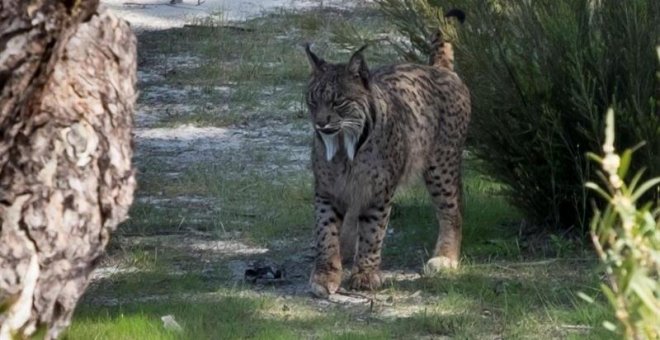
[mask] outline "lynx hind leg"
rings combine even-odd
[[[351,289],[366,290],[372,290],[380,288],[382,284],[382,279],[380,274],[381,252],[383,241],[385,236],[391,209],[390,200],[388,199],[381,203],[374,205],[360,214],[358,218],[358,243],[356,260],[353,266],[350,282]]]
[[[435,207],[439,228],[439,232],[432,258],[427,263],[424,269],[425,273],[432,274],[447,269],[458,268],[462,235],[462,222],[461,195],[462,191],[461,172],[461,152],[459,148],[451,148],[447,147],[440,150],[436,153],[437,157],[427,169],[424,175],[425,182]]]
[[[314,266],[310,280],[310,287],[313,294],[318,297],[327,297],[331,294],[335,293],[340,287],[342,276],[342,268],[339,239],[339,231],[341,227],[343,217],[331,204],[330,200],[316,196],[315,205],[316,227],[316,254]]]

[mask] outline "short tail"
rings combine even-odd
[[[439,68],[444,68],[454,72],[454,53],[452,44],[444,39],[442,31],[439,29],[433,36],[431,42],[431,51],[429,59],[429,65]],[[463,23],[465,19],[465,13],[458,9],[452,9],[445,14],[445,18],[454,17],[461,23]]]

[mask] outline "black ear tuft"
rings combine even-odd
[[[365,44],[359,48],[355,53],[354,51],[354,55],[357,54],[361,54],[368,46],[368,44]]]
[[[365,44],[355,52],[351,57],[347,65],[347,70],[352,74],[359,77],[362,81],[366,88],[368,85],[369,71],[366,62],[362,53],[362,52],[369,46]]]
[[[311,51],[310,44],[308,43],[306,44],[305,45],[305,51],[309,61],[310,65],[315,72],[322,71],[322,67],[324,66],[326,62]]]
[[[445,18],[455,17],[461,24],[463,24],[465,20],[466,16],[464,12],[462,10],[458,9],[451,9],[445,14]]]

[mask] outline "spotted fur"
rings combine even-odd
[[[393,196],[397,187],[413,174],[422,174],[432,199],[439,223],[439,235],[433,255],[426,267],[433,272],[446,267],[456,267],[459,259],[462,220],[460,211],[461,161],[470,115],[470,96],[467,88],[452,68],[437,65],[397,64],[369,70],[360,49],[352,55],[348,63],[334,64],[325,61],[311,52],[308,45],[306,51],[313,70],[307,89],[307,103],[314,128],[314,143],[312,157],[315,186],[316,259],[310,281],[312,292],[319,296],[326,296],[335,292],[341,284],[342,258],[354,256],[350,287],[356,289],[376,289],[382,284],[379,268],[381,261],[381,249],[390,217]]]

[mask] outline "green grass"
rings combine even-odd
[[[162,197],[194,197],[206,202],[193,201],[189,204],[179,203],[169,209],[167,206],[141,203],[135,204],[131,210],[131,218],[128,223],[122,226],[121,230],[147,234],[175,232],[180,228],[182,220],[188,220],[185,225],[191,225],[190,220],[197,220],[192,224],[199,230],[218,231],[221,222],[225,227],[224,232],[239,231],[243,236],[256,242],[262,243],[275,237],[299,236],[307,232],[308,226],[313,222],[311,209],[313,200],[311,174],[300,174],[274,181],[270,174],[243,172],[241,177],[236,178],[226,177],[227,173],[240,170],[229,165],[199,164],[186,169],[179,177],[163,183],[158,177],[145,178],[143,183],[144,193],[157,193]]]
[[[203,301],[175,300],[153,303],[146,306],[142,304],[129,304],[119,307],[109,308],[99,316],[94,310],[94,316],[82,316],[80,324],[86,327],[72,326],[65,339],[90,339],[98,337],[111,339],[134,338],[138,336],[146,336],[150,339],[186,338],[191,339],[237,339],[241,338],[260,339],[292,339],[301,335],[305,338],[333,338],[338,335],[348,338],[381,338],[386,334],[372,325],[367,330],[352,326],[338,328],[326,319],[329,315],[335,322],[349,322],[350,316],[333,310],[323,313],[301,304],[288,307],[294,309],[287,311],[282,310],[284,305],[275,299],[267,297],[238,297],[236,292],[227,291],[210,296]],[[165,331],[161,325],[160,316],[173,315],[185,331],[181,334]],[[81,309],[80,314],[85,315],[85,311]]]
[[[576,297],[574,292],[594,284],[593,278],[575,279],[567,284],[566,267],[575,263],[558,263],[548,268],[518,268],[518,274],[503,273],[497,266],[467,266],[455,273],[401,284],[393,284],[383,290],[382,294],[394,296],[406,296],[408,292],[420,290],[429,301],[422,303],[423,309],[409,316],[398,318],[385,318],[377,315],[382,302],[376,302],[375,313],[363,305],[360,310],[345,311],[340,305],[316,309],[306,296],[283,300],[270,294],[262,295],[253,294],[249,286],[215,289],[198,278],[177,278],[155,275],[144,275],[130,279],[138,282],[111,285],[107,288],[115,298],[124,299],[121,304],[106,308],[84,303],[78,311],[74,325],[68,332],[68,339],[86,339],[98,337],[112,339],[134,338],[147,335],[157,339],[167,339],[173,336],[186,339],[215,338],[279,338],[283,339],[308,338],[371,338],[375,339],[428,336],[446,336],[462,339],[475,339],[499,336],[506,338],[561,338],[574,336],[590,339],[604,339],[609,335],[599,329],[600,322],[610,314],[604,305],[588,305]],[[181,334],[173,334],[164,330],[159,319],[165,315],[174,315],[185,331]],[[149,293],[155,295],[162,294],[161,298],[134,302],[139,296],[130,297],[121,292],[145,291],[139,287],[151,287]],[[593,327],[588,334],[572,334],[572,326]],[[124,281],[126,277],[113,279]]]
[[[139,188],[130,219],[119,228],[109,248],[108,262],[127,270],[92,282],[80,304],[64,339],[399,339],[404,338],[505,339],[606,339],[612,336],[601,328],[601,321],[612,318],[598,290],[599,277],[594,256],[560,235],[531,238],[521,234],[521,215],[504,200],[501,186],[475,171],[476,160],[466,161],[462,268],[433,277],[387,281],[375,297],[373,305],[324,303],[309,296],[288,291],[291,286],[305,286],[310,263],[303,258],[312,238],[312,176],[308,169],[283,172],[287,156],[264,145],[247,145],[238,151],[220,151],[213,158],[191,164],[169,163],[162,158],[165,151],[145,153],[137,160]],[[139,38],[143,69],[161,71],[161,80],[141,83],[145,93],[163,86],[197,89],[184,97],[192,109],[186,112],[173,110],[157,120],[156,127],[189,124],[200,126],[273,126],[271,133],[287,134],[277,128],[284,122],[307,127],[306,115],[301,102],[301,93],[308,71],[304,54],[294,46],[305,41],[316,41],[319,52],[333,61],[349,55],[332,36],[348,22],[357,23],[362,31],[389,32],[390,28],[369,11],[329,12],[280,12],[241,24],[247,31],[229,30],[216,21],[200,22],[209,28],[189,28],[142,33]],[[397,193],[390,227],[395,231],[385,241],[383,268],[389,271],[418,272],[432,251],[438,228],[428,195],[421,184],[414,182]],[[299,266],[287,285],[251,285],[236,279],[234,264],[262,260],[280,263],[293,260]],[[190,248],[191,243],[222,241],[267,249],[266,253],[245,254]],[[194,57],[197,65],[167,71],[157,63],[182,56]],[[148,99],[145,95],[139,104],[158,111],[159,105],[179,104],[179,98]],[[160,317],[172,314],[183,329],[182,333],[165,330]],[[578,291],[596,297],[592,305],[577,297]],[[287,138],[285,143],[308,144],[308,139]],[[372,51],[369,57],[378,60],[389,52]],[[229,90],[218,90],[215,86],[226,86]]]
[[[239,31],[218,25],[207,27],[194,27],[145,33],[144,38],[140,40],[140,53],[148,63],[181,56],[195,56],[197,61],[196,65],[172,72],[165,73],[165,84],[179,87],[188,86],[196,86],[207,90],[202,92],[201,96],[190,98],[189,104],[210,103],[220,105],[227,103],[247,114],[229,113],[229,117],[212,109],[197,108],[189,118],[190,122],[221,126],[242,122],[251,113],[256,116],[265,112],[249,112],[270,110],[270,106],[283,106],[282,101],[295,101],[300,100],[290,93],[302,94],[302,86],[308,75],[309,70],[305,67],[299,67],[306,62],[305,56],[296,45],[307,30],[315,28],[300,20],[301,14],[283,14],[279,16],[244,23],[245,31]],[[216,86],[227,86],[232,89],[227,93],[217,94],[211,89]],[[174,117],[168,123],[178,120],[185,122],[185,117]],[[271,105],[262,105],[267,101]],[[150,84],[146,84],[147,92]]]

